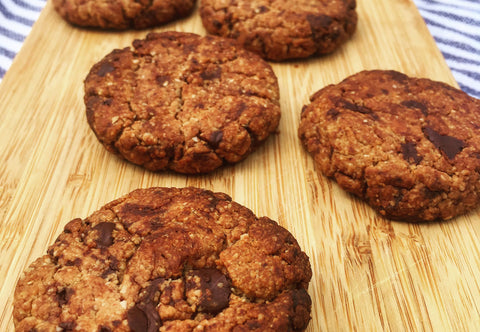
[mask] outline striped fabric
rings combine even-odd
[[[429,29],[436,41],[461,89],[475,97],[480,98],[480,0],[413,0],[417,6]],[[23,41],[28,34],[32,25],[38,17],[47,0],[0,0],[0,81],[11,64],[14,57],[20,49]],[[360,1],[370,1],[368,0],[356,0]]]
[[[0,81],[6,71],[10,66],[14,57],[20,49],[25,38],[29,33],[33,24],[39,16],[40,12],[46,3],[46,0],[0,0]]]
[[[435,40],[454,76],[463,91],[475,97],[480,99],[480,0],[414,0],[431,33]]]

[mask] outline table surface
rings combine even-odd
[[[130,45],[133,39],[144,37],[146,31],[131,31],[116,33],[79,29],[66,24],[54,11],[49,1],[0,85],[0,151],[3,161],[0,165],[0,331],[12,331],[12,294],[21,271],[36,258],[44,254],[68,221],[76,217],[86,217],[106,203],[137,188],[155,186],[194,186],[228,193],[236,201],[250,208],[259,216],[269,216],[292,232],[311,259],[313,277],[308,289],[313,301],[311,322],[307,331],[402,331],[406,330],[471,331],[480,329],[480,249],[477,242],[480,232],[480,210],[447,222],[416,224],[388,221],[375,214],[367,205],[342,191],[334,182],[316,173],[311,158],[302,147],[297,137],[300,110],[311,94],[327,84],[335,83],[349,75],[364,69],[395,69],[413,76],[427,77],[456,85],[454,78],[412,0],[369,0],[358,3],[359,22],[357,31],[350,41],[331,55],[306,60],[272,64],[280,85],[282,117],[278,132],[244,162],[201,176],[186,176],[169,173],[152,173],[125,162],[105,151],[86,124],[83,100],[83,80],[90,67],[112,49]],[[189,31],[205,34],[198,13],[194,12],[189,18],[155,29]]]

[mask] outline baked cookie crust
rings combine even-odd
[[[119,30],[130,29],[142,29],[161,25],[180,18],[188,16],[194,8],[196,1],[192,0],[104,0],[52,0],[55,10],[68,22],[77,26]]]
[[[256,53],[269,60],[280,61],[291,59],[305,58],[311,56],[330,53],[346,42],[355,31],[357,23],[356,0],[300,0],[293,2],[289,0],[237,0],[233,1],[215,0],[201,0],[200,5],[200,13],[204,27],[209,33],[235,39],[247,49]]]
[[[361,72],[347,78],[339,84],[329,85],[315,93],[310,99],[311,103],[303,107],[299,129],[299,137],[308,151],[313,156],[316,166],[321,173],[336,180],[341,187],[366,201],[383,216],[393,219],[412,221],[446,220],[476,208],[480,199],[480,101],[449,85],[424,78],[414,78],[395,71],[375,70]]]
[[[147,34],[146,39],[133,41],[133,48],[115,50],[93,66],[85,81],[85,98],[87,120],[99,140],[109,151],[122,156],[129,161],[153,171],[171,170],[182,173],[193,174],[209,172],[223,165],[241,161],[271,134],[275,132],[280,120],[279,91],[277,78],[270,65],[258,56],[239,47],[234,41],[214,36],[202,37],[196,34],[173,31]]]
[[[134,191],[106,205],[87,218],[71,220],[46,254],[33,262],[20,279],[15,290],[13,315],[16,331],[235,331],[304,331],[310,319],[311,301],[306,290],[312,274],[308,257],[300,248],[292,234],[267,217],[258,218],[248,209],[234,202],[226,195],[196,188],[147,188]]]

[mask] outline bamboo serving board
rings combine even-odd
[[[227,193],[236,201],[252,209],[257,216],[269,216],[291,231],[310,258],[314,275],[308,289],[313,301],[312,318],[307,331],[398,331],[413,330],[460,331],[480,329],[480,249],[477,240],[480,234],[479,210],[444,223],[412,224],[384,220],[363,203],[340,189],[333,181],[316,174],[312,159],[301,146],[297,133],[301,108],[313,93],[327,84],[338,82],[347,76],[364,69],[395,69],[410,75],[430,78],[456,84],[412,0],[358,0],[358,30],[350,41],[331,55],[297,62],[271,63],[280,83],[282,117],[278,133],[242,163],[224,168],[208,175],[190,176],[149,172],[125,162],[105,151],[87,125],[83,100],[83,80],[92,65],[113,49],[129,46],[135,38],[143,38],[148,31],[104,32],[75,28],[64,22],[55,12],[49,1],[0,86],[0,261],[0,331],[13,331],[12,310],[13,290],[22,270],[36,258],[46,252],[68,221],[76,217],[84,218],[108,202],[137,188],[155,186],[194,186]],[[205,34],[197,9],[190,17],[154,30],[176,30]]]

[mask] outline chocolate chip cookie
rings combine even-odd
[[[122,156],[129,161],[153,171],[171,170],[182,173],[192,174],[209,172],[223,165],[241,161],[272,133],[276,130],[280,120],[279,90],[277,78],[270,65],[258,56],[239,47],[234,41],[214,36],[202,37],[191,33],[175,32],[149,33],[146,39],[133,41],[133,49],[114,50],[92,68],[85,81],[85,102],[88,122],[99,140],[108,150]]]
[[[464,213],[477,207],[480,199],[480,101],[449,85],[424,78],[416,78],[394,71],[373,70],[360,72],[347,78],[339,84],[326,86],[311,97],[311,103],[303,107],[298,135],[306,148],[313,155],[317,169],[327,176],[335,179],[341,187],[365,200],[381,214],[392,219],[411,221],[445,220]]]
[[[120,30],[132,28],[136,29],[140,29],[157,26],[189,15],[192,11],[195,4],[195,0],[128,0],[121,1],[117,0],[53,0],[53,5],[55,9],[65,20],[74,25],[78,26]]]
[[[200,4],[200,13],[204,27],[209,33],[235,39],[239,41],[244,47],[259,54],[266,59],[277,61],[309,57],[315,55],[330,53],[347,41],[354,32],[357,24],[356,1],[352,0],[333,1],[329,0],[303,0],[294,2],[287,0],[238,0],[234,1],[212,0],[202,0]]]
[[[228,195],[195,188],[148,188],[137,190],[107,204],[87,218],[71,220],[46,254],[32,263],[20,278],[15,291],[13,315],[16,331],[248,331],[304,331],[310,319],[311,300],[306,290],[312,274],[308,257],[300,248],[292,234],[267,217],[258,218],[248,209],[231,200]]]

